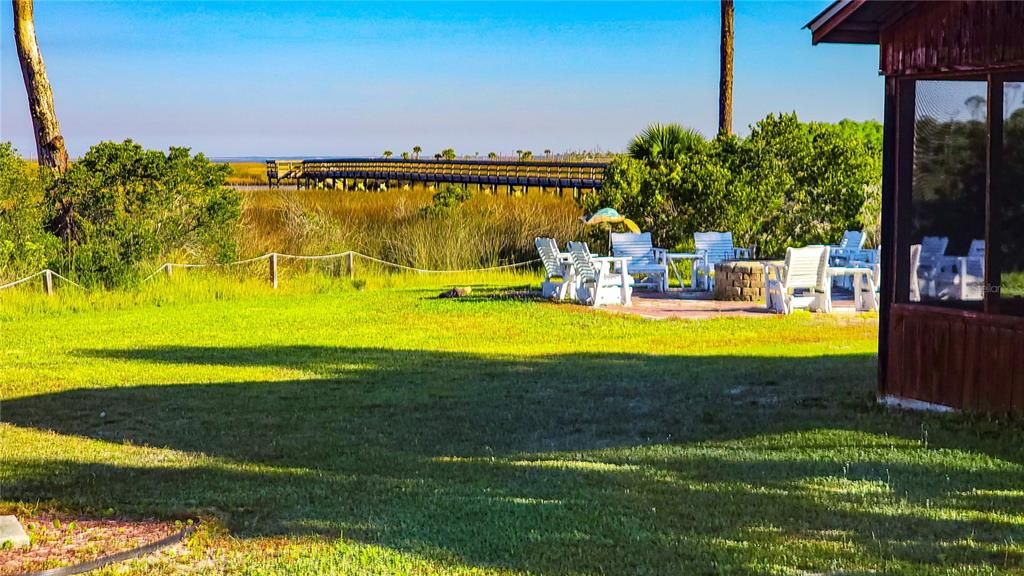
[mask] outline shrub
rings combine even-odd
[[[10,143],[0,143],[0,279],[10,280],[15,277],[34,273],[47,266],[59,249],[59,243],[56,238],[46,232],[44,226],[48,212],[45,202],[46,175],[33,168],[19,156]]]
[[[777,116],[770,115],[755,125],[745,143],[749,149],[752,161],[748,168],[755,182],[770,183],[782,203],[774,207],[773,217],[763,223],[750,240],[757,243],[764,254],[779,255],[789,246],[830,243],[837,241],[845,229],[862,228],[862,209],[870,195],[880,190],[880,161],[863,141],[851,132],[822,123],[800,123],[794,113]]]
[[[82,282],[110,286],[131,284],[138,276],[140,262],[183,255],[191,260],[226,261],[237,257],[236,228],[240,212],[240,199],[237,193],[223,186],[230,168],[212,163],[201,154],[192,156],[187,148],[171,148],[168,153],[145,149],[129,140],[122,143],[105,142],[93,147],[73,165],[52,190],[53,202],[58,208],[50,228],[66,244],[62,269],[72,271]]]
[[[881,154],[881,133],[880,124],[845,121],[835,125],[799,122],[795,114],[770,115],[752,127],[750,137],[720,136],[706,143],[695,132],[655,125],[639,136],[630,147],[632,158],[621,157],[613,160],[606,170],[604,189],[582,201],[587,213],[608,205],[634,220],[664,246],[688,246],[695,231],[731,231],[739,245],[755,245],[762,256],[780,256],[788,246],[836,242],[845,229],[866,229],[870,238],[877,238],[880,208]]]
[[[432,197],[432,204],[423,208],[423,213],[429,215],[444,215],[450,212],[451,210],[460,206],[472,197],[472,193],[467,189],[455,184],[448,183],[443,185]]]

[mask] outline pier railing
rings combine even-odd
[[[602,187],[606,163],[595,162],[512,161],[492,160],[329,159],[297,161],[267,160],[268,179],[271,186],[280,185],[282,180],[293,180],[300,186],[337,187],[339,182],[345,187],[349,181],[453,183],[498,187],[504,186],[564,189],[596,189]]]

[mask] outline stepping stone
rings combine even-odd
[[[0,547],[8,546],[8,542],[15,548],[29,546],[30,540],[27,534],[24,530],[15,516],[10,515],[0,516]]]

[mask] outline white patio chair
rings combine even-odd
[[[846,230],[837,245],[830,245],[830,265],[840,267],[852,266],[854,262],[866,262],[873,258],[873,251],[863,249],[866,236],[863,231],[855,230]],[[846,288],[852,288],[850,276],[840,276],[835,278],[835,282]]]
[[[634,283],[634,287],[642,286],[654,288],[660,292],[665,292],[668,288],[668,269],[667,250],[654,247],[650,231],[638,234],[634,233],[612,233],[610,237],[612,254],[616,257],[628,257],[627,267],[630,275],[642,275],[644,282]]]
[[[918,247],[918,254],[915,262],[912,246],[911,260],[912,284],[911,295],[917,294],[917,301],[923,295],[933,299],[937,296],[936,281],[949,239],[944,236],[924,236]]]
[[[831,312],[831,288],[827,272],[829,259],[829,246],[809,246],[801,248],[787,248],[785,261],[783,265],[765,264],[766,292],[766,305],[768,309],[783,314],[788,314],[797,308],[808,308],[814,311]]]
[[[830,246],[830,261],[832,266],[846,266],[851,260],[858,259],[862,260],[868,257],[863,254],[871,250],[864,250],[863,247],[866,237],[862,231],[852,230],[846,230],[840,241],[837,245]]]
[[[586,244],[581,242],[569,242],[568,247],[575,275],[578,280],[578,300],[596,307],[607,304],[614,304],[631,305],[631,298],[633,281],[628,272],[628,267],[612,272],[611,261],[595,259],[591,254]]]
[[[935,275],[936,295],[939,299],[950,300],[984,300],[985,241],[980,239],[974,239],[971,244],[966,256],[944,256],[939,259],[938,270]]]
[[[714,286],[713,274],[715,265],[724,261],[750,258],[751,251],[746,248],[739,248],[734,246],[732,232],[694,232],[695,252],[701,258],[693,262],[691,277],[691,283],[692,287],[702,286],[707,290],[712,290]]]
[[[872,270],[872,275],[861,277],[864,284],[860,293],[861,297],[871,299],[866,302],[856,302],[857,309],[880,310],[881,263],[881,248],[878,248],[869,252],[874,254],[871,260],[870,266]],[[861,263],[851,263],[858,265]]]
[[[556,241],[552,238],[537,237],[534,242],[545,269],[545,278],[542,284],[542,298],[552,298],[562,301],[566,299],[572,299],[576,297],[575,291],[576,278],[573,272],[571,258],[562,255],[559,251]]]

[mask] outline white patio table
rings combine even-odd
[[[682,290],[684,286],[683,280],[678,267],[678,262],[700,260],[705,256],[696,253],[668,252],[666,255],[668,265],[676,277]],[[697,276],[691,273],[691,286],[690,290],[697,290]]]
[[[869,268],[859,267],[829,267],[827,270],[830,284],[832,278],[846,276],[850,277],[854,287],[854,293],[855,309],[858,311],[876,311],[876,306],[874,293],[867,286],[867,281],[873,274],[873,270]]]
[[[628,264],[629,257],[601,256],[592,256],[593,261],[600,263],[606,266],[611,265],[615,272],[621,274],[622,278],[621,295],[621,301],[624,306],[631,306],[631,292],[629,283]]]

